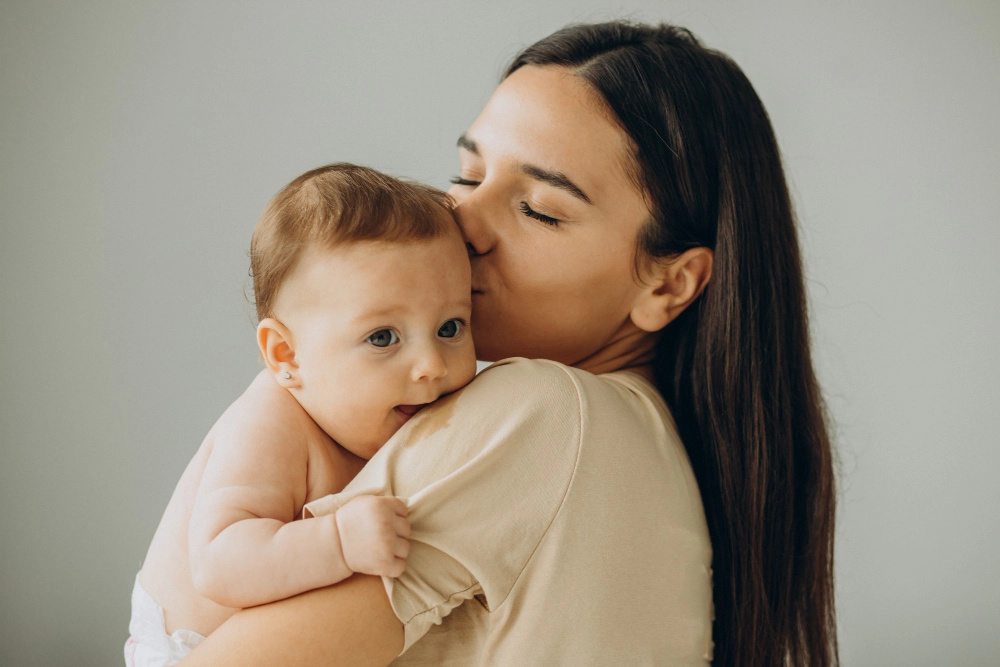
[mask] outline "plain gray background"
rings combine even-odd
[[[258,370],[250,311],[244,298],[250,231],[271,194],[300,172],[333,160],[355,161],[445,187],[456,169],[455,139],[476,116],[513,52],[569,22],[625,16],[682,23],[743,66],[772,115],[800,216],[819,370],[836,427],[841,466],[836,592],[845,665],[987,665],[1000,663],[999,411],[1000,397],[1000,266],[1000,3],[995,2],[580,2],[4,2],[0,6],[0,550],[0,665],[120,665],[133,578],[178,475],[217,417]]]

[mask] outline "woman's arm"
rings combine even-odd
[[[391,662],[403,648],[403,626],[393,612],[380,577],[356,574],[336,585],[311,591],[288,599],[238,612],[207,638],[181,663],[181,667],[272,667],[276,665],[294,665],[304,667],[335,667],[351,665],[362,667],[383,667]]]
[[[337,585],[238,613],[212,634],[184,665],[384,665],[439,623],[457,606],[481,593],[485,601],[504,601],[559,510],[574,474],[581,444],[581,400],[576,383],[565,368],[553,362],[514,360],[493,365],[465,388],[428,407],[403,427],[369,462],[342,493],[312,502],[306,508],[315,516],[332,514],[360,495],[404,497],[413,528],[406,570],[398,577],[379,580],[355,575]],[[486,520],[493,529],[481,529]]]

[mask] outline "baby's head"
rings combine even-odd
[[[269,372],[334,440],[361,457],[370,458],[420,407],[467,384],[475,374],[475,354],[469,324],[471,312],[471,272],[466,247],[451,213],[448,195],[427,186],[404,182],[364,167],[340,163],[313,170],[295,179],[272,199],[253,232],[250,255],[258,320],[257,340]]]

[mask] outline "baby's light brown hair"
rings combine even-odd
[[[335,163],[306,172],[284,187],[269,203],[257,224],[251,240],[250,258],[254,297],[258,320],[273,316],[275,301],[280,288],[299,260],[304,250],[315,243],[330,249],[340,244],[364,241],[403,243],[433,239],[456,231],[451,200],[447,194],[432,187],[391,177],[369,168],[346,163]]]

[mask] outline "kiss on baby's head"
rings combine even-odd
[[[366,459],[420,407],[463,385],[474,375],[474,351],[468,325],[471,312],[470,269],[465,246],[451,213],[448,195],[427,186],[401,181],[363,167],[340,163],[313,170],[295,179],[272,199],[255,230],[251,245],[251,267],[258,318],[258,340],[263,357],[279,384],[287,388],[325,431],[344,447]]]
[[[334,164],[302,174],[274,196],[257,225],[251,242],[251,264],[258,317],[257,340],[266,367],[214,425],[180,480],[161,521],[133,590],[133,615],[125,655],[129,667],[174,664],[240,608],[254,606],[339,582],[354,572],[397,577],[404,571],[410,532],[405,501],[387,496],[358,496],[325,517],[300,518],[306,503],[341,490],[360,469],[421,407],[466,385],[475,375],[475,355],[471,333],[471,273],[468,254],[444,193],[422,185],[400,181],[361,166]]]

